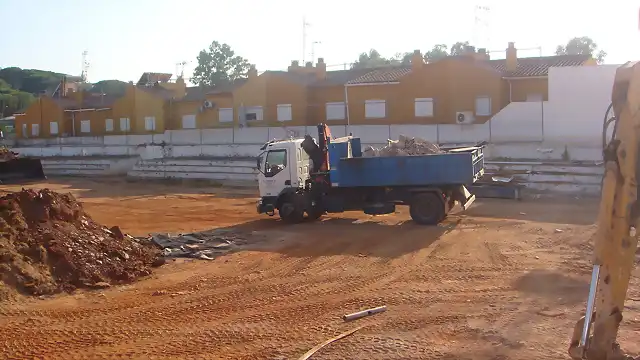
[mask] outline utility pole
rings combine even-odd
[[[311,47],[311,59],[312,63],[315,63],[315,45],[317,44],[321,44],[321,42],[319,41],[313,41]]]
[[[490,13],[491,9],[489,6],[481,4],[476,4],[474,10],[474,19],[473,44],[471,44],[477,48],[487,47],[490,42]]]
[[[83,83],[87,82],[88,75],[88,71],[90,66],[90,64],[87,58],[88,56],[88,52],[86,49],[82,54],[82,63],[81,80]]]
[[[307,34],[307,27],[311,25],[306,21],[306,17],[304,15],[303,17],[303,45],[302,50],[303,54],[302,59],[302,65],[304,66],[306,63],[306,52]]]
[[[190,63],[190,61],[181,61],[183,62],[176,63],[176,77],[183,77],[184,75],[184,71],[186,64]]]

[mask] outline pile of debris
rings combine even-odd
[[[10,150],[10,149],[5,146],[1,146],[0,149],[0,161],[7,161],[12,160],[17,158],[19,154]]]
[[[0,297],[9,295],[13,291],[33,295],[41,295],[73,290],[82,287],[102,287],[114,284],[130,282],[141,276],[149,275],[153,266],[162,265],[160,250],[150,243],[142,242],[122,233],[117,227],[109,229],[93,221],[71,194],[60,194],[46,189],[39,191],[23,189],[21,192],[11,193],[0,198]]]
[[[259,242],[267,238],[263,235],[259,235],[254,232],[249,234],[233,229],[217,229],[208,231],[185,234],[181,234],[173,236],[169,234],[155,234],[151,235],[150,240],[163,249],[163,255],[166,257],[181,257],[194,258],[206,260],[212,260],[219,256],[238,250],[249,244]]]
[[[397,156],[422,155],[436,154],[443,153],[439,146],[424,139],[412,137],[408,137],[404,135],[400,135],[398,140],[388,140],[388,145],[380,149],[376,149],[370,146],[367,147],[363,152],[363,157],[374,157]]]

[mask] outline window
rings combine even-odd
[[[113,132],[114,130],[114,123],[113,119],[105,119],[105,128],[106,132]]]
[[[31,135],[35,137],[39,136],[39,124],[32,124],[31,127]]]
[[[22,136],[26,138],[27,136],[28,138],[27,128],[27,124],[22,124]]]
[[[91,131],[90,120],[82,120],[81,123],[81,133],[90,133]]]
[[[346,117],[346,107],[344,102],[330,102],[326,104],[326,120],[344,120]]]
[[[130,125],[130,119],[128,118],[120,118],[119,124],[120,126],[120,131],[129,131],[131,130]]]
[[[233,108],[219,108],[219,122],[233,122]]]
[[[278,121],[291,121],[292,119],[292,105],[290,104],[278,104],[277,107],[277,117]]]
[[[50,122],[50,134],[53,135],[57,135],[59,132],[58,122]]]
[[[279,150],[273,150],[268,152],[266,157],[265,166],[265,177],[272,177],[276,175],[286,168],[287,164],[286,158],[287,154],[286,150],[283,149]]]
[[[416,98],[414,104],[415,113],[415,117],[434,117],[433,98]]]
[[[543,97],[542,94],[538,93],[534,93],[532,94],[527,94],[526,101],[529,102],[541,102],[543,101]]]
[[[491,114],[491,98],[486,96],[481,96],[476,98],[476,115],[479,116],[490,116]]]
[[[196,127],[196,115],[183,115],[182,118],[182,128],[185,129],[195,129]]]
[[[148,131],[154,131],[156,130],[156,126],[155,117],[149,116],[144,118],[145,122],[145,130]]]
[[[386,100],[365,100],[365,118],[386,118]]]
[[[259,121],[263,120],[263,110],[261,106],[255,106],[253,107],[246,107],[245,110],[245,120],[248,121]]]

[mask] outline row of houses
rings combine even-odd
[[[390,66],[378,68],[327,71],[324,59],[301,66],[294,60],[286,71],[265,71],[260,75],[252,65],[247,77],[226,85],[213,87],[187,87],[182,77],[170,83],[171,74],[145,73],[136,84],[130,83],[124,95],[117,98],[91,94],[62,84],[59,96],[42,96],[22,114],[16,116],[17,137],[90,136],[102,135],[162,133],[166,130],[244,126],[289,126],[312,125],[321,122],[356,125],[484,123],[511,102],[548,100],[548,72],[551,67],[596,65],[591,56],[577,55],[519,58],[514,44],[509,42],[504,59],[491,60],[484,49],[470,49],[463,55],[449,57],[427,64],[419,50],[415,51],[408,66]]]

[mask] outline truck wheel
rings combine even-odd
[[[312,208],[306,212],[309,220],[316,220],[323,216],[325,212],[323,210],[319,209]]]
[[[287,197],[279,207],[279,214],[282,220],[288,223],[298,223],[303,221],[304,217],[304,211],[302,207],[298,204],[296,195]]]
[[[411,201],[410,206],[410,217],[417,223],[423,225],[436,225],[444,219],[446,215],[444,204],[435,193],[422,193],[414,196]]]

